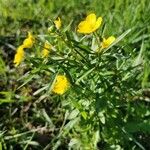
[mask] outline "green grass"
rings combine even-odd
[[[0,25],[0,115],[0,150],[33,149],[38,150],[42,149],[47,150],[64,149],[85,150],[108,149],[121,150],[123,149],[144,150],[150,149],[150,113],[149,109],[150,95],[150,43],[150,18],[149,14],[150,10],[150,5],[149,0],[107,0],[103,1],[97,0],[64,0],[17,0],[0,0],[0,16],[1,20]],[[97,31],[95,35],[90,35],[83,38],[84,35],[77,33],[76,30],[78,23],[85,18],[85,16],[92,12],[103,17],[103,23],[101,28]],[[33,48],[26,50],[26,59],[19,67],[15,68],[13,64],[13,60],[16,49],[22,42],[26,36],[28,30],[32,31],[38,40]],[[57,73],[65,73],[71,84],[70,88],[64,95],[60,96],[50,93]],[[109,37],[113,35],[118,39],[103,53],[98,54],[91,51],[91,45],[101,36]],[[53,51],[47,61],[43,61],[39,54],[45,40],[47,40],[54,46]],[[62,20],[62,28],[59,32],[53,29],[54,34],[49,34],[47,30],[51,25],[51,21],[55,20],[59,15]]]

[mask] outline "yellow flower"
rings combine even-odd
[[[15,65],[16,66],[17,66],[23,61],[24,57],[24,46],[22,45],[20,46],[19,46],[15,55],[13,63],[14,61]]]
[[[102,22],[102,17],[98,17],[97,21],[96,19],[96,15],[93,13],[92,13],[88,15],[84,21],[82,21],[79,23],[77,32],[87,34],[91,33],[97,30],[100,26]]]
[[[44,47],[42,51],[42,56],[44,57],[48,57],[49,53],[50,53],[51,45],[46,41],[44,45]]]
[[[54,23],[57,29],[60,29],[62,22],[61,24],[61,20],[59,16],[58,19],[54,21]]]
[[[113,36],[108,37],[107,39],[103,38],[102,45],[101,43],[102,48],[106,48],[114,42],[116,38]]]
[[[53,87],[52,91],[57,94],[61,95],[64,94],[69,87],[70,84],[65,75],[57,75],[56,78],[56,80]]]
[[[28,32],[28,36],[23,42],[24,48],[31,48],[33,45],[35,41],[35,39],[31,33],[32,32]]]

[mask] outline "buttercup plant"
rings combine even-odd
[[[32,34],[29,33],[27,39],[24,39],[23,46],[18,48],[14,62],[18,66],[22,60],[24,53],[24,48],[31,48],[34,44],[41,52],[41,56],[29,57],[27,63],[30,67],[32,76],[19,87],[21,87],[32,81],[33,77],[37,79],[38,89],[34,92],[34,96],[39,94],[44,95],[39,98],[39,101],[45,100],[43,101],[49,100],[54,102],[60,100],[59,101],[66,112],[60,131],[51,143],[55,147],[57,142],[69,135],[70,142],[80,140],[80,146],[83,149],[88,149],[93,150],[97,149],[99,143],[105,145],[102,147],[110,149],[113,144],[114,149],[126,147],[126,143],[130,143],[131,141],[136,145],[133,138],[128,133],[128,122],[130,122],[130,117],[133,118],[136,109],[132,103],[131,105],[132,98],[137,93],[133,90],[138,89],[134,79],[139,73],[135,66],[132,68],[132,63],[128,56],[127,58],[115,48],[109,45],[115,44],[124,38],[129,32],[129,30],[124,33],[116,39],[113,35],[107,38],[102,37],[102,41],[100,41],[99,32],[102,22],[102,17],[95,18],[97,17],[93,12],[77,25],[77,32],[71,31],[68,27],[65,31],[61,27],[62,22],[60,18],[54,21],[55,29],[51,30],[48,32],[44,42],[38,37],[39,45],[35,43],[35,39]],[[99,47],[106,53],[99,53],[96,48]],[[70,148],[77,147],[76,143],[72,145],[70,144]],[[48,61],[44,61],[41,57],[46,58]],[[88,34],[90,36],[84,36],[84,34]],[[95,32],[99,34],[92,34]],[[83,34],[84,38],[80,36]],[[46,77],[46,84],[44,80]],[[45,45],[42,48],[41,45]],[[49,148],[49,144],[48,146],[45,148]]]

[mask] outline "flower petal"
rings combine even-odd
[[[14,57],[14,61],[12,61],[16,64],[14,65],[17,66],[23,61],[24,57],[24,51],[22,46],[19,46],[17,50],[17,52]]]
[[[57,75],[56,78],[56,80],[53,87],[52,91],[57,94],[61,95],[64,94],[69,87],[69,83],[70,84],[68,80],[65,75]]]
[[[91,30],[89,25],[87,21],[81,21],[79,25],[78,24],[78,28],[77,32],[82,33],[91,33]]]
[[[86,18],[86,21],[92,26],[94,26],[96,22],[96,15],[93,13],[89,14]]]
[[[59,16],[58,19],[54,21],[54,23],[57,29],[60,29],[62,22],[61,24],[61,20]]]
[[[100,26],[102,22],[102,17],[99,17],[97,20],[93,29],[93,31],[97,30]]]

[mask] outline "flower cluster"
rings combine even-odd
[[[90,34],[96,31],[101,25],[103,20],[102,17],[98,17],[98,19],[94,13],[90,13],[85,19],[85,20],[80,22],[78,26],[77,31],[79,33],[86,34]],[[17,48],[17,52],[15,55],[14,60],[15,66],[17,66],[23,61],[24,57],[24,49],[27,48],[32,48],[33,44],[35,43],[35,39],[31,33],[29,31],[28,33],[28,37],[24,40],[22,45]],[[61,95],[66,92],[70,84],[68,80],[65,75],[57,75],[54,83],[53,86],[52,92],[56,93],[57,94]],[[41,54],[43,58],[47,58],[48,57],[51,50],[52,46],[47,40],[44,44]],[[101,42],[101,45],[100,45],[102,49],[109,47],[115,40],[115,37],[113,36],[111,36],[106,39],[105,37]],[[58,17],[54,22],[55,27],[58,31],[61,28],[62,24],[61,19]],[[51,30],[53,27],[52,25]]]
[[[103,21],[102,17],[98,17],[98,19],[96,19],[96,15],[93,13],[92,13],[88,15],[85,20],[80,22],[78,26],[77,32],[85,34],[89,34],[96,31],[101,25],[102,23],[102,19]],[[105,48],[109,47],[109,45],[110,45],[115,41],[115,37],[113,36],[108,37],[107,39],[105,38],[103,38],[103,40],[101,44],[102,49]]]

